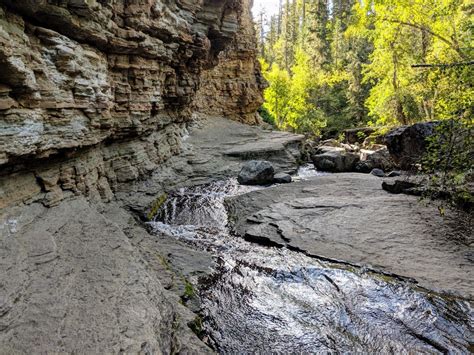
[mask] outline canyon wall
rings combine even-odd
[[[224,114],[232,118],[249,117],[261,101],[258,91],[260,78],[253,54],[250,1],[244,0],[1,0],[0,5],[0,260],[0,353],[138,353],[143,354],[208,353],[212,350],[196,336],[201,319],[185,305],[189,295],[189,278],[195,277],[193,261],[185,268],[170,267],[172,258],[187,265],[186,246],[175,239],[168,241],[168,248],[138,220],[150,206],[156,209],[154,201],[162,199],[164,189],[174,187],[178,175],[185,182],[188,178],[176,161],[197,170],[215,148],[191,158],[185,141],[190,122],[205,116]],[[206,85],[212,85],[216,99],[203,95]],[[209,134],[211,140],[224,129]],[[213,260],[201,255],[210,266]],[[192,251],[192,258],[200,257],[198,252]],[[254,86],[241,86],[246,80]]]
[[[262,81],[256,61],[249,1],[224,0],[176,1],[141,0],[125,1],[73,0],[56,1],[48,0],[24,1],[4,0],[0,8],[0,207],[21,202],[41,201],[48,206],[55,205],[69,194],[81,194],[97,200],[110,200],[119,185],[138,179],[152,172],[171,156],[179,153],[182,137],[194,110],[210,115],[224,115],[247,122],[255,122],[255,111],[261,102]]]
[[[266,85],[260,70],[260,64],[256,58],[257,54],[255,38],[256,38],[255,30],[252,20],[250,0],[243,0],[244,5],[241,20],[242,25],[233,41],[219,56],[219,62],[216,67],[203,73],[200,88],[197,93],[194,106],[197,111],[213,116],[225,116],[237,121],[249,124],[260,124],[260,118],[256,112],[263,102],[262,92]]]

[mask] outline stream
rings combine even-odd
[[[202,327],[209,344],[219,353],[280,352],[394,353],[469,353],[473,351],[473,314],[470,302],[417,288],[415,284],[368,270],[339,263],[325,261],[283,248],[267,247],[248,242],[232,234],[228,228],[228,218],[224,204],[225,197],[249,192],[263,187],[240,186],[234,178],[199,186],[181,189],[170,194],[151,225],[154,231],[182,241],[196,249],[210,252],[216,260],[217,268],[213,275],[195,284],[201,303]],[[299,175],[299,179],[316,178],[321,173],[302,168]]]

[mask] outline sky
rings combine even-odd
[[[254,3],[252,11],[255,19],[260,12],[262,10],[263,10],[267,18],[277,13],[278,13],[279,0],[254,0]]]

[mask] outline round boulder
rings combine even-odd
[[[322,171],[337,172],[349,172],[354,170],[355,166],[359,160],[359,154],[354,152],[350,152],[343,148],[334,147],[326,146],[320,146],[316,154],[311,157],[314,164],[317,169]]]
[[[261,185],[272,184],[274,177],[274,169],[271,163],[267,161],[259,160],[252,160],[245,163],[242,168],[239,174],[237,179],[240,184],[245,185]]]
[[[376,168],[375,168],[369,173],[371,174],[378,177],[384,177],[385,175],[384,171],[380,169]]]

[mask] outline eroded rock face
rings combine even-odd
[[[212,351],[188,328],[197,315],[179,303],[186,275],[170,270],[161,247],[135,219],[138,204],[144,209],[156,198],[154,194],[166,183],[175,183],[178,173],[185,180],[191,178],[182,171],[151,181],[143,177],[166,173],[171,159],[182,152],[193,112],[193,102],[204,72],[209,73],[219,62],[219,54],[227,48],[249,20],[248,3],[234,0],[137,0],[129,1],[64,0],[14,1],[6,0],[0,3],[0,252],[2,259],[0,275],[0,353],[61,353],[65,352],[108,353],[208,353]],[[180,159],[187,166],[186,156]]]
[[[195,106],[198,111],[213,116],[224,116],[248,124],[260,124],[260,118],[256,112],[263,102],[262,91],[267,85],[260,71],[260,65],[256,58],[255,32],[250,11],[251,5],[251,0],[243,0],[242,24],[235,38],[229,47],[219,55],[219,64],[214,68],[205,72],[201,81],[202,85],[197,94]]]
[[[0,7],[0,186],[0,206],[42,198],[47,206],[59,203],[65,193],[83,194],[95,199],[110,200],[118,184],[130,182],[148,173],[181,150],[181,137],[186,134],[185,123],[190,120],[194,109],[193,101],[202,79],[211,76],[218,80],[225,72],[212,70],[216,64],[223,65],[220,53],[232,44],[233,51],[242,48],[239,59],[229,59],[229,67],[245,57],[247,61],[235,75],[250,82],[260,81],[252,47],[249,3],[232,0],[202,1],[117,1],[113,2],[74,0],[58,2],[48,1],[17,1],[5,0]],[[224,90],[229,98],[249,93],[243,109],[240,105],[226,106],[227,115],[240,115],[243,110],[253,110],[260,104],[259,86],[228,88],[214,82],[217,90]],[[25,187],[20,194],[17,185],[10,177],[14,173]]]

